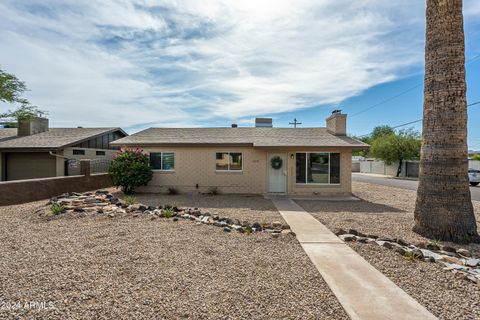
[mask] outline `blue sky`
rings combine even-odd
[[[256,115],[274,117],[274,126],[285,127],[296,117],[304,126],[324,126],[324,120],[333,109],[338,108],[349,114],[348,133],[359,135],[369,133],[374,126],[383,124],[396,125],[421,118],[423,97],[424,0],[367,0],[363,1],[341,0],[242,0],[203,1],[95,0],[88,1],[32,0],[5,0],[0,3],[0,66],[25,81],[30,89],[27,95],[31,102],[48,111],[52,126],[121,126],[131,133],[150,126],[226,126],[233,122],[243,126],[251,126]],[[480,56],[480,0],[464,0],[467,60]],[[467,64],[468,99],[470,103],[480,101],[480,58]],[[480,150],[480,106],[469,107],[469,146]],[[365,112],[359,112],[411,88],[409,92]]]

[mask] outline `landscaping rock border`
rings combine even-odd
[[[68,213],[73,213],[83,217],[89,214],[100,214],[112,218],[118,215],[123,215],[130,214],[134,217],[138,217],[142,215],[150,216],[152,220],[158,218],[172,218],[173,221],[184,220],[189,220],[200,224],[204,224],[222,228],[226,232],[230,232],[235,231],[241,233],[249,234],[255,232],[263,232],[271,234],[274,239],[282,235],[295,235],[291,230],[289,225],[276,221],[272,223],[265,223],[242,221],[228,217],[224,217],[208,212],[203,212],[198,208],[180,208],[170,205],[162,205],[155,207],[143,205],[138,203],[130,204],[123,200],[116,197],[111,193],[105,190],[98,190],[94,192],[77,193],[75,192],[66,193],[50,199],[48,205],[52,206],[56,205],[63,209],[58,215]],[[51,211],[49,215],[54,215]]]
[[[366,235],[354,229],[349,229],[348,232],[342,229],[338,229],[335,233],[339,238],[345,242],[374,243],[378,245],[395,251],[404,257],[413,260],[418,260],[435,263],[439,263],[444,265],[444,270],[450,271],[456,273],[459,277],[474,283],[480,286],[480,258],[475,258],[467,249],[458,249],[448,246],[444,246],[434,243],[426,243],[422,242],[415,245],[407,242],[399,238],[385,237],[381,237],[373,235]]]

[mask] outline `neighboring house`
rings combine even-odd
[[[142,148],[149,155],[154,174],[152,181],[139,191],[166,191],[168,187],[175,187],[181,192],[205,192],[214,187],[225,193],[261,194],[266,193],[309,194],[351,194],[351,172],[352,150],[367,149],[368,145],[346,136],[346,114],[334,113],[327,120],[327,128],[273,128],[271,119],[257,119],[255,128],[240,128],[235,125],[229,128],[151,128],[115,141],[112,145]]]
[[[31,121],[19,123],[19,128],[0,128],[0,180],[4,181],[61,176],[68,175],[69,160],[90,159],[111,159],[118,148],[110,144],[114,141],[128,135],[119,128],[49,128],[47,119],[34,117]]]

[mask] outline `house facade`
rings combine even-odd
[[[155,173],[149,185],[138,190],[147,192],[166,192],[171,186],[181,192],[207,192],[213,188],[222,193],[253,194],[273,193],[278,194],[315,195],[329,194],[344,195],[351,193],[351,160],[352,150],[369,148],[366,144],[346,136],[346,114],[335,113],[327,119],[327,126],[323,128],[273,128],[270,120],[260,119],[255,128],[240,128],[233,124],[231,128],[151,128],[113,142],[113,145],[143,149],[150,157],[150,164]]]
[[[35,117],[28,121],[19,123],[19,128],[0,128],[0,181],[8,181],[80,174],[79,159],[105,160],[110,161],[119,148],[110,144],[116,140],[124,137],[128,134],[119,128],[49,128],[48,119]]]

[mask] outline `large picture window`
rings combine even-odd
[[[243,168],[243,158],[242,153],[234,152],[219,152],[217,153],[216,154],[216,170],[219,171],[241,171]]]
[[[160,152],[158,153],[150,153],[150,166],[153,170],[172,171],[174,170],[175,166],[175,154],[172,152]]]
[[[296,153],[296,182],[306,184],[340,184],[340,153]]]

